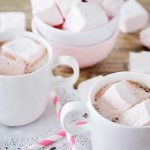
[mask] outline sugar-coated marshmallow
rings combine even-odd
[[[1,13],[0,14],[0,32],[4,32],[12,30],[20,30],[24,31],[26,28],[26,17],[24,13],[22,12],[3,12]]]
[[[150,27],[149,27],[145,29],[140,32],[140,38],[141,44],[150,49]]]
[[[144,51],[140,52],[130,52],[129,59],[129,71],[137,72],[146,73],[150,74],[150,70],[149,66],[150,62],[150,52]]]
[[[139,30],[144,28],[147,24],[149,19],[149,14],[146,10],[138,1],[134,0],[129,0],[125,2],[124,2],[123,6],[121,10],[121,14],[119,23],[119,27],[120,31],[122,31],[124,33],[128,33],[135,32]]]
[[[10,59],[4,56],[0,55],[0,74],[3,75],[20,75],[24,74],[25,68],[25,67],[24,63],[21,63]]]
[[[91,2],[86,2],[84,3],[80,3],[72,7],[68,14],[66,18],[66,20],[63,27],[65,30],[69,30],[75,32],[81,31],[82,30],[86,30],[98,27],[103,25],[107,23],[108,22],[108,18],[101,6],[99,4]]]
[[[123,112],[135,105],[139,103],[144,99],[148,98],[150,95],[150,93],[145,92],[144,89],[142,89],[131,83],[125,80],[123,81],[122,81],[115,83],[109,88],[106,91],[100,98],[100,99],[96,101],[98,101],[99,109],[100,113],[105,117],[111,120],[112,119],[116,117]]]
[[[107,13],[108,15],[112,16],[116,15],[116,14],[121,7],[122,4],[122,0],[103,0],[101,3],[104,9]]]
[[[117,122],[124,125],[135,126],[141,126],[150,125],[150,99],[148,99],[139,104],[131,108],[125,112],[121,115],[119,121]]]
[[[32,7],[32,11],[34,15],[35,15],[45,22],[52,26],[56,26],[62,24],[64,20],[63,19],[62,15],[59,9],[56,4],[55,0],[31,0]]]
[[[38,43],[31,39],[25,37],[21,37],[21,36],[13,40],[3,45],[2,49],[2,53],[7,56],[16,60],[18,59],[23,61],[29,65],[32,65],[33,64],[39,59],[43,56],[46,51],[45,47],[42,45]]]
[[[73,5],[75,5],[81,2],[81,0],[56,0],[56,2],[59,7],[59,8],[61,11],[64,17],[65,17]]]
[[[102,79],[102,76],[98,76],[94,77],[88,80],[84,81],[80,83],[77,90],[78,90],[80,98],[82,99],[80,100],[87,101],[88,99],[88,93],[89,93],[92,86],[96,83]]]

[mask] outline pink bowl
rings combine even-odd
[[[112,50],[116,42],[117,37],[118,33],[118,31],[115,32],[115,33],[106,40],[102,42],[100,42],[96,44],[87,45],[83,46],[74,46],[66,45],[58,43],[55,42],[47,39],[51,45],[53,49],[54,53],[56,56],[63,55],[67,55],[72,56],[78,61],[80,68],[83,68],[92,66],[96,64],[101,61],[108,56],[108,55]],[[32,24],[32,28],[33,32],[39,35],[40,35],[45,38],[39,31],[36,26],[33,19]]]

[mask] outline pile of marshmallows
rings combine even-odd
[[[44,64],[45,64],[48,58],[48,56],[46,48],[44,46],[33,40],[23,36],[18,36],[18,37],[14,39],[3,44],[0,50],[0,75],[21,75],[33,72]]]
[[[117,12],[121,4],[121,0],[71,0],[31,0],[33,15],[36,16],[51,26],[61,29],[76,32],[87,30],[101,26],[102,26],[109,22],[109,21]]]

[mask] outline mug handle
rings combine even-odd
[[[53,87],[54,89],[59,86],[63,86],[72,85],[78,80],[79,74],[79,67],[78,63],[73,57],[69,56],[58,56],[54,58],[52,66],[53,69],[58,66],[61,65],[65,65],[70,66],[73,70],[73,75],[67,78],[65,78],[61,76],[54,76]]]
[[[64,106],[61,111],[60,118],[61,124],[65,131],[66,131],[73,135],[77,135],[86,133],[90,131],[90,124],[88,123],[81,125],[74,125],[69,123],[70,121],[69,117],[71,117],[71,113],[75,112],[79,112],[77,113],[82,115],[86,112],[88,112],[88,108],[87,110],[86,105],[84,102],[78,101],[73,101],[75,102],[70,102],[65,105]]]

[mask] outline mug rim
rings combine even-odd
[[[148,86],[148,88],[150,88],[150,81],[148,82],[148,80],[145,79],[149,79],[150,80],[150,78],[150,76],[146,74],[142,73],[134,72],[125,71],[123,72],[118,72],[107,75],[104,77],[99,81],[93,85],[89,93],[88,98],[87,105],[89,110],[90,108],[95,114],[95,115],[104,121],[112,126],[121,128],[133,130],[133,129],[136,130],[150,129],[150,126],[129,126],[121,124],[115,123],[106,118],[96,111],[96,110],[93,105],[92,102],[96,94],[100,89],[109,84],[112,84],[116,81],[116,82],[119,81],[124,80],[128,80],[136,82],[140,83],[138,82],[141,82],[141,84],[143,79],[145,80],[145,82],[146,83],[143,83],[145,86]],[[111,83],[110,81],[108,84],[108,81],[112,80],[112,78],[116,78],[114,79],[116,80]],[[137,81],[138,79],[142,81]],[[140,79],[141,77],[142,79]],[[149,86],[147,85],[149,84],[149,85]]]
[[[41,71],[45,68],[51,63],[53,56],[53,50],[52,48],[46,39],[43,38],[43,37],[32,32],[26,31],[16,30],[13,30],[9,31],[0,33],[0,41],[7,41],[18,36],[22,36],[27,37],[36,41],[45,46],[48,53],[48,61],[42,66],[34,71],[30,73],[19,75],[11,75],[13,76],[9,75],[11,76],[7,75],[0,75],[0,78],[23,78],[27,77],[32,76]]]

